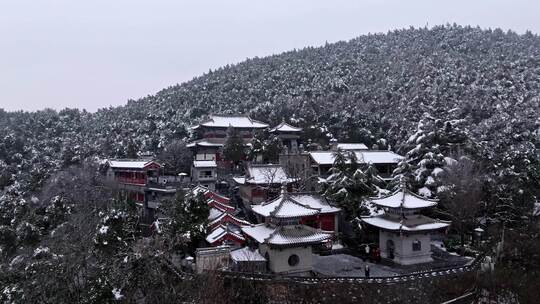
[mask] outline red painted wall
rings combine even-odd
[[[315,228],[319,228],[326,231],[334,231],[335,227],[335,216],[332,212],[332,214],[321,214],[317,216],[305,217],[300,220],[301,224],[303,224],[314,227]]]

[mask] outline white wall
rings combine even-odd
[[[431,238],[430,234],[412,234],[399,236],[399,233],[394,233],[383,231],[379,231],[379,242],[382,258],[388,258],[387,242],[390,238],[394,243],[394,257],[393,261],[399,264],[407,265],[430,262],[432,261],[431,254]],[[413,243],[416,239],[421,242],[421,251],[413,251]]]
[[[282,249],[270,248],[266,245],[260,245],[260,252],[264,257],[267,252],[269,256],[269,267],[271,272],[278,273],[298,273],[311,271],[313,267],[312,250],[311,246],[304,247],[284,248]],[[299,263],[295,266],[289,266],[288,261],[289,257],[295,253],[299,258]]]

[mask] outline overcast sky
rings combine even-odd
[[[186,81],[209,70],[250,57],[274,54],[292,49],[349,39],[371,32],[384,32],[396,28],[428,26],[455,22],[464,25],[509,29],[522,33],[527,30],[540,34],[540,0],[489,1],[477,0],[427,1],[403,0],[355,0],[347,1],[325,0],[242,1],[228,0],[201,1],[159,0],[96,0],[86,1],[64,0],[0,0],[0,107],[9,110],[76,107],[94,111],[99,108],[125,104],[128,98],[134,99],[154,93],[167,86]]]

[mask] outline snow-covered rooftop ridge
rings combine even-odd
[[[345,150],[368,150],[369,148],[363,143],[338,143],[337,146],[338,149]]]
[[[269,202],[256,205],[252,207],[252,211],[264,217],[285,218],[295,218],[315,215],[320,213],[320,208],[312,208],[306,205],[300,203],[292,199],[287,195],[282,195],[275,199]]]
[[[361,220],[368,224],[385,230],[396,231],[411,231],[409,232],[420,231],[433,230],[445,228],[450,225],[450,221],[444,221],[436,219],[433,219],[423,215],[415,215],[409,216],[405,219],[384,215],[379,216],[361,218],[363,219]]]
[[[265,224],[257,224],[259,225],[246,226],[242,227],[242,231],[259,243],[264,243],[279,246],[304,245],[318,243],[328,240],[332,236],[331,232],[322,231],[303,225],[287,226],[277,227]]]
[[[210,221],[216,217],[221,215],[223,213],[231,213],[235,211],[235,207],[230,204],[230,198],[224,196],[210,190],[208,188],[201,185],[198,185],[190,190],[189,195],[196,196],[203,193],[206,202],[211,208],[210,210],[212,218],[210,216],[209,219]],[[216,213],[216,211],[212,211],[215,209],[221,213]]]
[[[258,249],[252,249],[248,247],[244,247],[231,251],[230,255],[233,261],[258,261],[263,262],[267,260],[259,253]]]
[[[316,215],[320,213],[320,208],[311,208],[310,206],[304,205],[296,201],[289,198],[283,198],[277,206],[271,211],[269,215],[274,218],[294,218],[308,216]]]
[[[216,208],[210,208],[209,212],[208,221],[211,223],[216,219],[221,217],[226,213]]]
[[[279,184],[293,182],[294,180],[288,177],[285,171],[281,165],[265,164],[263,165],[251,165],[247,167],[246,177],[244,183],[260,184]]]
[[[215,192],[208,190],[210,191],[208,191],[204,193],[206,198],[208,199],[212,199],[220,203],[225,204],[229,204],[231,200],[231,199]]]
[[[307,193],[290,193],[282,192],[281,196],[252,207],[252,211],[264,217],[285,218],[294,218],[315,215],[321,213],[333,213],[338,212],[342,209],[332,206],[322,197]]]
[[[337,207],[333,206],[323,197],[319,195],[313,193],[307,192],[295,192],[293,193],[289,193],[289,197],[294,200],[306,206],[317,209],[320,209],[320,213],[335,213],[341,211],[341,209]]]
[[[354,151],[357,157],[358,163],[387,164],[397,163],[403,159],[403,156],[397,154],[391,151],[381,150],[363,150],[361,151]],[[336,151],[313,151],[309,153],[310,157],[312,158],[314,162],[320,165],[331,165],[334,163]],[[349,162],[351,161],[347,160]]]
[[[236,182],[236,183],[241,185],[245,184],[246,180],[246,178],[244,177],[233,177],[234,182]]]
[[[201,194],[205,195],[209,192],[212,192],[207,187],[200,185],[198,185],[194,187],[190,191],[192,195],[198,195],[199,193],[203,193]]]
[[[225,140],[226,142],[225,138],[205,138],[203,139],[199,139],[191,142],[186,145],[189,148],[197,146],[210,147],[220,147],[224,146]]]
[[[238,225],[250,225],[251,223],[245,220],[239,218],[229,213],[224,212],[209,222],[208,225],[213,225],[222,221],[223,221],[228,218],[230,220],[225,222],[231,222]]]
[[[297,225],[295,226],[281,226],[276,229],[266,238],[264,242],[271,245],[280,246],[303,245],[320,243],[327,240],[332,237],[332,233],[313,229],[313,228],[303,225]]]
[[[137,169],[142,169],[149,165],[153,163],[159,165],[157,166],[161,166],[160,164],[156,162],[151,160],[131,159],[112,159],[107,161],[108,165],[112,168],[116,168]]]
[[[226,128],[230,127],[241,128],[266,128],[270,125],[256,120],[251,119],[248,115],[218,115],[212,114],[214,115],[209,115],[209,119],[208,119],[203,122],[199,124],[199,126],[212,127],[219,127]]]
[[[220,202],[214,199],[208,199],[207,202],[207,204],[211,207],[221,211],[225,213],[232,213],[235,211],[235,207],[229,205],[225,203]]]
[[[241,227],[242,231],[243,232],[247,235],[254,239],[255,241],[259,243],[263,243],[265,239],[269,237],[272,232],[274,232],[275,229],[276,228],[265,224],[259,224],[257,225],[245,226]]]
[[[241,235],[240,231],[234,231],[228,227],[224,225],[220,225],[206,236],[206,241],[211,244],[219,240],[225,236],[227,235],[231,235],[242,241],[246,239]]]
[[[437,205],[438,201],[434,199],[425,198],[413,193],[407,189],[402,188],[389,195],[381,197],[372,198],[370,199],[373,204],[383,207],[392,208],[417,209],[432,207]]]
[[[270,130],[270,132],[301,132],[303,128],[295,127],[283,121],[278,125]]]
[[[200,160],[197,160],[193,161],[193,166],[196,168],[213,168],[217,167],[217,165],[216,161],[212,160],[203,160],[205,161]]]

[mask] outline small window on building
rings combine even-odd
[[[291,266],[295,266],[299,264],[299,259],[298,255],[295,254],[291,255],[288,259],[288,264]]]
[[[206,171],[200,171],[199,176],[201,178],[207,178],[212,177],[212,171],[208,170],[204,170]]]
[[[415,251],[421,251],[421,242],[419,240],[415,240],[414,242],[413,240],[412,246],[412,250]]]

